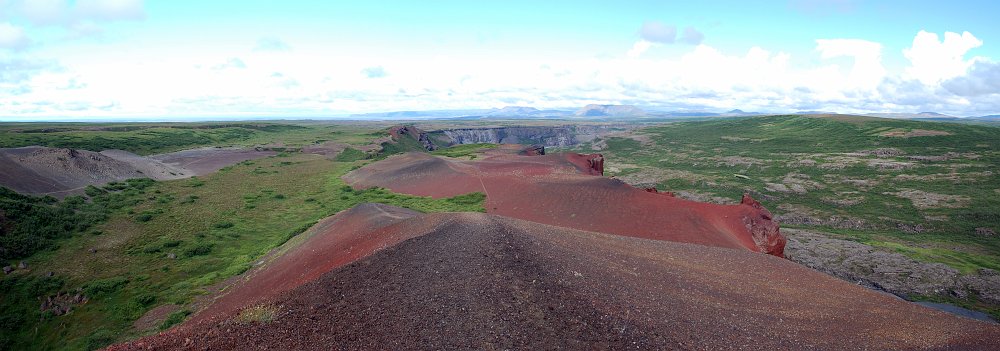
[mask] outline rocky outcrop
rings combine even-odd
[[[430,138],[427,132],[413,126],[397,126],[390,128],[390,135],[394,141],[398,141],[405,137],[412,138],[418,142],[428,151],[433,151],[439,148]]]
[[[600,176],[604,176],[604,158],[602,154],[588,154],[566,153],[564,154],[566,159],[572,163],[581,173],[591,175]]]
[[[448,129],[429,132],[431,140],[439,140],[448,144],[439,147],[464,144],[488,143],[497,144],[536,144],[548,147],[567,147],[594,140],[598,137],[629,126],[607,124],[609,125],[581,125],[559,126],[524,126]]]
[[[599,154],[592,154],[590,155],[585,155],[590,166],[590,170],[597,175],[604,176],[604,159],[603,155]]]
[[[1000,305],[1000,273],[990,269],[983,268],[973,273],[963,274],[956,269],[941,263],[921,262],[902,254],[885,249],[880,249],[860,242],[842,239],[818,232],[796,229],[785,230],[788,237],[787,258],[795,262],[853,283],[906,298],[929,296],[964,299],[974,296],[976,300],[992,305]]]
[[[675,193],[671,192],[661,192],[655,187],[645,187],[640,189],[644,190],[644,191],[652,193],[671,197],[676,197]]]
[[[452,129],[439,131],[451,145],[484,143],[501,144],[537,144],[554,147],[564,147],[577,144],[576,133],[573,127],[498,127],[496,128],[486,128]]]
[[[79,291],[74,294],[67,292],[60,292],[55,295],[51,295],[44,298],[40,297],[41,303],[39,309],[42,312],[49,312],[56,316],[59,316],[67,314],[71,312],[74,305],[78,305],[87,303],[90,300]]]
[[[780,232],[778,223],[773,218],[772,214],[757,201],[748,194],[744,194],[740,205],[748,206],[753,209],[749,214],[743,217],[743,221],[747,228],[751,233],[754,242],[760,252],[777,256],[782,257],[787,240]]]
[[[528,156],[538,156],[545,155],[545,149],[543,145],[530,145],[518,152],[519,155]]]

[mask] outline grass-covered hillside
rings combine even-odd
[[[581,146],[582,151],[603,150],[608,160],[607,173],[633,183],[645,183],[686,197],[719,202],[738,199],[741,193],[749,191],[782,219],[783,227],[805,226],[826,229],[866,243],[891,249],[928,262],[941,262],[967,273],[983,268],[1000,269],[1000,162],[1000,128],[982,126],[834,115],[830,116],[776,116],[675,123],[644,129],[628,137],[613,138]]]
[[[202,146],[249,146],[271,144],[279,144],[287,146],[301,146],[320,141],[335,140],[348,143],[368,141],[360,131],[366,127],[341,124],[245,122],[221,123],[146,123],[124,124],[115,123],[97,124],[71,123],[0,123],[0,148],[22,147],[32,145],[100,151],[108,149],[119,149],[145,155],[168,152]]]
[[[87,196],[71,197],[60,201],[50,198],[31,198],[0,190],[0,226],[4,247],[13,242],[22,243],[17,251],[6,252],[0,265],[16,267],[22,260],[26,265],[0,277],[0,350],[56,349],[92,349],[166,328],[183,320],[226,280],[247,270],[265,254],[323,218],[363,202],[385,203],[423,211],[483,211],[483,194],[471,194],[445,199],[433,199],[392,193],[383,189],[353,190],[339,179],[342,174],[369,161],[352,158],[342,162],[319,155],[288,151],[272,157],[240,163],[203,177],[170,181],[128,181],[88,189]],[[267,140],[293,144],[301,141],[314,144],[328,140],[357,143],[386,135],[376,129],[346,129],[334,126],[310,126],[302,130],[272,132],[289,139]]]

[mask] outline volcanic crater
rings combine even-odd
[[[485,192],[487,213],[423,213],[382,204],[362,204],[327,218],[277,249],[185,323],[166,332],[112,346],[108,350],[189,349],[611,349],[987,349],[1000,340],[1000,326],[940,312],[846,282],[783,259],[785,239],[768,210],[747,195],[736,205],[718,205],[685,200],[602,177],[603,155],[553,154],[529,156],[516,146],[502,146],[468,160],[432,156],[425,153],[406,153],[368,164],[342,177],[355,188],[382,187],[406,194],[439,197]],[[267,318],[253,318],[249,311],[265,311]]]

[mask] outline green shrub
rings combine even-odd
[[[368,155],[364,152],[353,148],[346,148],[338,154],[334,159],[334,161],[341,162],[350,162],[367,159]]]
[[[86,337],[86,345],[87,350],[97,350],[109,345],[113,343],[116,339],[117,334],[111,331],[106,330],[102,328],[98,329]]]
[[[84,190],[85,194],[90,197],[95,197],[100,195],[106,193],[106,191],[102,189],[92,185],[88,185]]]
[[[214,245],[212,244],[200,244],[193,247],[186,249],[183,253],[186,257],[190,257],[206,255],[210,253]]]
[[[126,277],[112,277],[107,279],[96,280],[88,283],[83,286],[83,290],[87,296],[100,297],[114,293],[122,289],[129,281]]]
[[[135,217],[136,222],[147,222],[153,219],[153,215],[149,213],[143,213]]]
[[[226,221],[228,222],[219,222],[214,224],[213,227],[219,229],[225,229],[234,227],[234,224],[231,222]]]
[[[152,305],[156,300],[156,296],[152,294],[146,293],[142,293],[133,297],[132,301],[139,305],[146,307]]]
[[[188,316],[193,312],[186,310],[181,310],[171,314],[160,324],[159,329],[161,330],[165,330],[183,321]]]

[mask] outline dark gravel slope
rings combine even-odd
[[[709,349],[995,349],[1000,338],[1000,327],[939,312],[873,292],[776,257],[745,251],[616,236],[556,227],[491,215],[459,213],[426,215],[407,219],[425,230],[432,223],[435,229],[326,274],[273,300],[274,319],[264,322],[231,320],[188,324],[159,335],[112,347],[116,350],[145,349],[250,350],[263,349],[328,350],[425,349]]]

